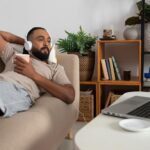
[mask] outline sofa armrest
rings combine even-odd
[[[62,53],[64,54],[57,54],[57,59],[59,64],[63,66],[67,75],[71,82],[75,90],[75,97],[74,104],[77,109],[79,109],[79,98],[80,94],[79,96],[80,87],[79,72],[79,59],[77,55],[73,54],[66,54]]]

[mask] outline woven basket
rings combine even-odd
[[[94,115],[94,95],[81,95],[80,98],[80,105],[79,109],[80,111],[78,119],[78,121],[89,121],[93,119]]]
[[[112,94],[110,102],[111,104],[117,100],[121,95],[116,94]]]
[[[106,102],[105,107],[107,107],[117,100],[121,95],[119,94],[114,94],[113,92],[109,92]]]

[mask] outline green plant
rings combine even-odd
[[[142,1],[140,1],[136,3],[137,7],[139,11],[140,12],[136,15],[138,16],[133,16],[128,18],[125,22],[125,25],[134,25],[142,23],[141,22],[141,17],[143,12],[142,5]],[[146,3],[145,3],[144,7],[145,17],[145,23],[146,23],[150,22],[150,5]]]
[[[86,33],[82,28],[80,25],[79,31],[76,33],[71,33],[67,31],[64,32],[68,35],[67,36],[65,39],[60,38],[60,40],[59,38],[56,44],[62,53],[63,52],[78,52],[82,55],[83,54],[87,54],[90,50],[91,52],[91,47],[95,44],[96,40],[97,37]]]

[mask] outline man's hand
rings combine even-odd
[[[18,56],[16,56],[14,60],[15,68],[14,66],[14,71],[18,73],[22,74],[32,79],[33,76],[37,74],[35,70],[32,65],[32,59],[30,58],[29,62],[28,62],[22,58]]]

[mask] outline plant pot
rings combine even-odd
[[[92,77],[94,68],[95,60],[95,52],[90,52],[89,54],[85,55],[80,55],[80,53],[76,52],[72,53],[78,55],[80,64],[80,81],[90,81]]]

